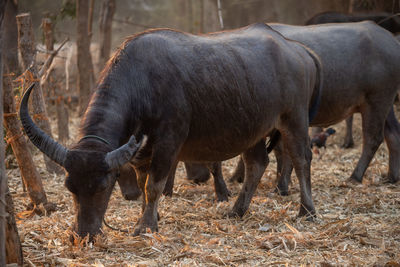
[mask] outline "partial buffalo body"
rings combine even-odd
[[[400,18],[398,15],[394,15],[389,13],[383,13],[351,14],[346,14],[338,12],[324,12],[316,15],[307,21],[304,25],[311,25],[331,23],[340,23],[357,22],[370,20],[375,22],[381,27],[393,33],[397,33],[400,32]]]
[[[396,33],[400,32],[400,16],[387,13],[380,13],[358,14],[347,14],[336,12],[324,12],[314,16],[306,22],[306,25],[310,25],[330,23],[334,23],[357,22],[369,20],[376,22],[379,26],[395,34]],[[346,119],[346,132],[345,139],[343,145],[344,148],[350,148],[354,146],[354,140],[352,134],[353,116]],[[323,131],[320,127],[318,131]]]
[[[216,200],[220,202],[229,200],[230,193],[223,178],[221,165],[219,162],[215,162],[207,164],[185,162],[184,164],[187,174],[187,178],[198,184],[207,182],[211,173],[214,179],[214,185],[216,197]],[[126,165],[121,173],[117,180],[119,184],[122,195],[127,200],[137,200],[141,194],[141,192],[137,184],[137,180],[131,177],[135,177],[135,172],[130,166]],[[175,177],[177,162],[173,166],[168,176],[166,184],[162,193],[167,196],[172,196],[173,192],[174,179]]]
[[[350,178],[361,183],[365,171],[379,146],[385,137],[389,151],[389,165],[388,180],[393,183],[400,180],[400,127],[393,110],[393,102],[397,91],[400,87],[400,43],[390,34],[371,22],[354,23],[307,26],[293,26],[278,24],[269,24],[272,28],[278,31],[288,38],[302,42],[312,49],[319,55],[324,68],[321,102],[319,110],[311,125],[325,127],[338,122],[356,112],[360,112],[362,117],[363,147],[361,157]],[[288,155],[279,145],[275,151],[278,161],[278,189],[281,194],[287,194],[292,168]],[[234,175],[234,179],[239,180],[243,177],[243,164],[239,163]]]
[[[299,215],[312,216],[315,212],[311,195],[310,174],[311,154],[307,132],[309,121],[309,108],[315,109],[320,86],[319,79],[321,69],[317,57],[299,43],[287,40],[264,24],[257,24],[242,29],[206,35],[197,36],[167,29],[153,30],[136,35],[126,41],[105,68],[83,119],[80,131],[81,140],[71,149],[66,149],[47,136],[34,125],[28,114],[27,101],[31,90],[27,90],[21,105],[20,117],[26,132],[36,146],[67,170],[66,186],[73,194],[76,206],[76,218],[75,229],[80,236],[94,235],[100,232],[103,217],[118,174],[124,171],[123,166],[129,162],[136,170],[138,187],[144,192],[142,216],[137,225],[134,234],[158,230],[157,215],[158,202],[166,183],[168,175],[177,161],[194,162],[213,162],[225,160],[242,153],[247,177],[231,212],[230,216],[243,216],[247,209],[268,161],[264,139],[276,128],[280,131],[285,148],[289,152],[301,186],[301,206]]]
[[[229,192],[224,181],[220,164],[210,163],[211,164],[191,163],[185,162],[184,164],[187,174],[187,178],[198,184],[207,182],[210,177],[210,173],[213,174],[214,179],[216,196],[218,201],[228,201]],[[123,196],[126,200],[134,200],[138,199],[141,194],[141,192],[137,184],[137,180],[131,178],[135,176],[135,172],[133,168],[129,165],[125,165],[120,173],[120,175],[117,180],[119,184],[121,192]],[[166,185],[163,192],[167,196],[172,196],[173,190],[174,179],[176,170],[176,165],[174,165],[169,174]]]

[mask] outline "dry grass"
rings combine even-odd
[[[8,170],[10,185],[18,218],[18,227],[22,242],[26,264],[30,266],[220,266],[255,266],[278,265],[282,266],[317,265],[326,266],[341,265],[400,266],[400,185],[383,184],[382,179],[387,170],[388,156],[386,145],[381,146],[367,171],[363,184],[352,187],[345,186],[344,182],[350,175],[359,157],[361,146],[360,119],[356,116],[355,136],[356,148],[345,150],[340,147],[344,133],[344,123],[334,126],[338,133],[328,140],[327,149],[314,157],[312,165],[313,196],[318,215],[314,223],[296,218],[299,207],[299,191],[296,177],[290,188],[290,197],[281,197],[273,193],[276,163],[273,154],[248,212],[242,219],[230,219],[226,216],[241,186],[228,184],[233,196],[228,203],[216,203],[211,180],[205,185],[198,186],[187,181],[183,167],[179,165],[173,198],[161,198],[159,211],[161,216],[159,223],[160,232],[138,237],[104,228],[104,235],[93,245],[83,246],[84,241],[73,244],[69,242],[70,227],[73,220],[73,207],[71,195],[63,185],[64,177],[50,175],[42,171],[45,187],[49,200],[57,204],[57,211],[48,216],[31,215],[24,210],[29,201],[22,188],[18,169]],[[117,186],[111,198],[106,216],[108,222],[114,226],[132,231],[140,213],[140,203],[123,200]],[[224,163],[224,175],[228,178],[235,165],[236,159]],[[42,156],[35,155],[36,162],[43,168]],[[78,121],[74,120],[73,124],[74,130]]]

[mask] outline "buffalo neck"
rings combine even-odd
[[[134,130],[134,117],[132,114],[131,103],[132,103],[129,91],[125,88],[114,83],[111,84],[103,83],[98,88],[93,95],[81,123],[80,132],[80,138],[90,135],[95,135],[108,141],[113,149],[117,148],[127,141]]]

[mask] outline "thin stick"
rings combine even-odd
[[[220,0],[217,0],[218,14],[221,27],[221,29],[224,29],[224,25],[223,21],[222,12],[221,4]]]
[[[61,49],[69,40],[68,36],[55,51],[51,51],[50,56],[49,56],[40,70],[38,74],[39,77],[42,77],[44,73],[48,70],[51,65],[52,62],[55,57]],[[46,80],[47,77],[46,76],[44,80]]]
[[[129,233],[129,232],[128,230],[124,230],[117,228],[115,228],[111,226],[106,222],[105,218],[103,218],[103,222],[105,226],[115,231],[117,231],[125,233]]]

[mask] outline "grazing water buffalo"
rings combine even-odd
[[[380,26],[393,33],[400,32],[400,16],[397,14],[395,15],[387,13],[381,13],[359,14],[347,14],[336,12],[324,12],[316,15],[307,21],[305,25],[311,25],[329,23],[359,22],[360,21],[370,20],[376,22]],[[354,146],[354,142],[352,134],[353,116],[346,119],[346,133],[343,146],[345,148],[350,148]],[[316,131],[323,131],[319,127]]]
[[[325,127],[338,122],[356,112],[360,112],[362,117],[363,147],[361,157],[350,179],[361,183],[365,171],[379,146],[385,137],[389,151],[389,163],[388,180],[393,183],[400,180],[400,127],[393,110],[393,104],[396,93],[400,86],[400,43],[389,33],[372,22],[361,22],[359,23],[351,23],[309,26],[294,26],[279,24],[268,24],[274,29],[290,39],[300,41],[312,49],[320,56],[324,69],[320,108],[316,116],[310,125]],[[278,161],[278,182],[277,189],[282,194],[287,194],[292,168],[288,155],[277,146],[275,150]],[[243,177],[243,164],[239,163],[233,178],[237,180]]]
[[[307,134],[309,117],[313,116],[318,105],[321,67],[316,55],[299,43],[287,40],[264,24],[257,24],[237,30],[198,36],[167,29],[152,30],[138,34],[128,39],[111,59],[103,72],[80,127],[81,140],[70,149],[65,148],[51,139],[32,122],[28,112],[27,102],[32,89],[27,90],[21,103],[20,114],[21,121],[29,138],[40,150],[65,168],[68,174],[65,182],[66,186],[72,193],[76,208],[76,222],[74,228],[79,235],[92,237],[100,231],[103,218],[118,173],[127,162],[134,166],[137,176],[137,183],[144,194],[141,218],[135,228],[135,236],[147,230],[158,231],[158,217],[157,206],[171,168],[178,160],[190,162],[214,162],[228,159],[242,153],[246,171],[245,182],[231,212],[230,216],[242,216],[247,209],[268,161],[264,138],[277,128],[291,157],[301,186],[301,206],[299,215],[312,216],[315,212],[311,195],[310,174],[311,153]]]

